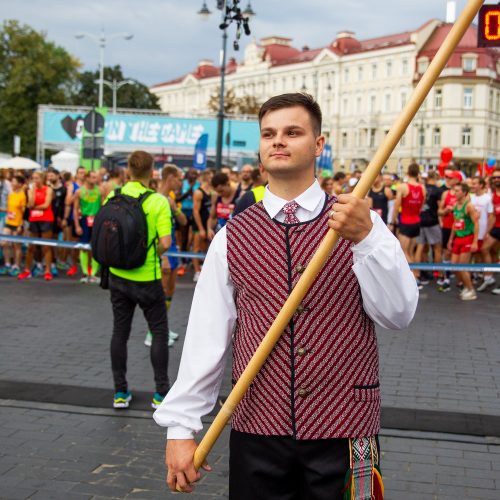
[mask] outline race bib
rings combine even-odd
[[[465,223],[463,219],[460,219],[455,221],[455,230],[460,231],[465,229]]]
[[[16,218],[16,214],[17,213],[9,211],[11,212],[7,212],[7,220],[15,220]]]
[[[38,218],[43,216],[43,210],[32,210],[31,212],[31,216],[35,218]]]
[[[87,227],[92,228],[94,224],[94,222],[95,216],[86,216],[86,219]]]

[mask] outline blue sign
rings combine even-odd
[[[324,148],[319,158],[317,166],[322,169],[325,170],[333,171],[333,163],[332,146],[329,144],[325,144]]]
[[[182,152],[188,154],[192,152],[200,136],[207,134],[207,149],[215,151],[217,131],[217,119],[175,118],[162,115],[130,114],[108,114],[105,126],[105,145],[119,151],[121,145],[128,150],[135,148],[156,148],[161,151]],[[79,144],[81,140],[83,121],[86,111],[74,112],[43,110],[41,137],[41,142],[47,145],[56,145]],[[231,150],[237,153],[254,153],[258,151],[259,145],[259,129],[257,121],[224,120],[224,135],[231,129]]]
[[[207,159],[208,134],[202,134],[199,138],[196,144],[193,159],[193,167],[202,170],[206,170]]]

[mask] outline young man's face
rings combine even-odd
[[[83,168],[78,168],[76,175],[76,177],[77,181],[82,182],[84,181],[85,177],[86,170]]]
[[[465,194],[460,185],[456,185],[453,189],[455,196],[458,202],[460,202],[465,198]]]
[[[253,169],[254,168],[248,165],[246,165],[242,167],[241,172],[241,180],[247,182],[248,182],[251,180],[251,176]]]
[[[324,146],[324,137],[315,135],[310,114],[301,106],[284,108],[266,113],[261,122],[260,149],[260,156],[262,164],[270,176],[286,176],[306,170],[314,170],[315,158],[320,156]]]
[[[478,179],[472,179],[471,188],[471,192],[475,194],[481,191],[481,187]]]
[[[90,171],[88,176],[87,178],[87,182],[90,184],[88,185],[94,186],[97,182],[98,176],[97,172],[93,171]]]

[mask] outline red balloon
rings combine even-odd
[[[452,160],[453,156],[453,153],[451,149],[447,148],[443,148],[441,152],[441,159],[443,163],[448,163]]]

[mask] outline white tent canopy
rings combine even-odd
[[[42,168],[40,164],[28,158],[20,157],[13,157],[13,158],[1,160],[0,163],[0,168],[3,169],[11,169],[9,168],[20,170],[34,170]]]
[[[74,152],[66,150],[63,150],[51,156],[51,163],[53,167],[60,171],[68,171],[75,175],[80,162],[80,155]]]

